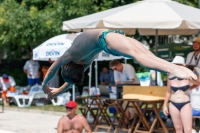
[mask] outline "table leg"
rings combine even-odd
[[[149,132],[150,128],[150,127],[142,111],[140,106],[139,106],[138,102],[133,102],[133,104],[135,107],[138,113],[138,117],[139,116],[142,123],[142,125],[143,123],[145,127]]]
[[[168,133],[168,131],[165,125],[160,117],[160,114],[159,114],[162,107],[162,104],[164,103],[159,103],[161,104],[159,108],[155,107],[158,106],[154,103],[152,108],[153,108],[154,111],[156,116],[162,127],[165,133]]]

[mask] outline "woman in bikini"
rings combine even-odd
[[[57,95],[64,92],[73,84],[81,84],[83,80],[84,75],[84,71],[89,67],[92,62],[98,55],[102,50],[110,54],[118,56],[119,55],[135,59],[139,63],[144,67],[148,69],[152,69],[161,71],[166,73],[170,75],[170,79],[173,79],[177,77],[183,79],[197,79],[196,75],[190,70],[184,67],[175,65],[171,63],[157,57],[143,46],[141,43],[134,39],[124,36],[124,32],[117,30],[93,29],[95,30],[89,30],[85,31],[81,34],[75,38],[71,47],[59,58],[54,62],[48,70],[46,74],[44,79],[42,88],[44,92],[48,94],[48,99],[52,99]],[[61,66],[61,74],[65,82],[60,88],[48,88],[47,85],[56,72]]]
[[[177,133],[183,133],[183,129],[184,131],[184,133],[192,133],[192,110],[190,102],[189,91],[191,89],[197,87],[200,83],[197,79],[196,81],[190,80],[181,80],[175,79],[173,80],[168,80],[167,89],[166,95],[163,107],[163,112],[165,115],[169,115],[169,113],[170,113],[176,132]],[[180,66],[185,66],[185,60],[184,58],[180,56],[176,56],[173,61],[172,63],[173,63]],[[168,109],[167,105],[170,99],[169,110]],[[193,84],[191,87],[190,84]]]

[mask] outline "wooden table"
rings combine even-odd
[[[136,126],[134,130],[134,133],[151,133],[156,130],[154,129],[156,124],[160,124],[161,128],[161,129],[158,130],[162,130],[166,133],[168,133],[168,131],[166,127],[159,114],[162,108],[164,101],[166,90],[168,88],[164,87],[152,86],[147,87],[135,86],[124,86],[123,89],[123,99],[130,100],[129,102],[131,102],[134,106],[137,112],[139,117],[139,121],[138,121]],[[144,114],[144,111],[148,109],[147,108],[152,110],[155,113],[155,117],[151,125],[150,124],[146,118]],[[144,125],[144,129],[139,129],[140,124]],[[149,108],[150,104],[152,106]]]
[[[86,117],[86,116],[89,111],[94,119],[93,123],[91,124],[93,124],[93,128],[95,132],[97,132],[99,128],[107,129],[108,130],[107,133],[109,133],[112,127],[111,120],[109,115],[107,111],[107,110],[109,106],[110,105],[105,106],[104,103],[104,102],[106,99],[110,100],[107,98],[103,98],[98,96],[94,97],[88,96],[90,97],[86,97],[76,98],[76,102],[78,100],[82,100],[83,104],[85,104],[85,106],[81,107],[79,107],[80,110],[82,114]]]

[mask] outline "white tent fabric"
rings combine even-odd
[[[62,55],[63,55],[66,50],[70,47],[71,47],[72,43],[75,38],[79,33],[75,34],[64,34],[56,36],[46,41],[34,49],[33,50],[33,59],[36,60],[48,60],[50,58],[53,60],[55,60]]]
[[[63,30],[75,31],[79,31],[82,29],[86,30],[89,29],[103,28],[114,29],[121,29],[127,34],[135,34],[135,30],[138,29],[141,35],[155,35],[155,29],[158,29],[158,35],[187,35],[194,34],[198,33],[198,29],[200,29],[200,10],[196,8],[179,3],[174,1],[168,0],[146,0],[142,1],[115,8],[100,12],[67,21],[63,22]]]
[[[117,59],[126,58],[122,56],[114,56],[105,52],[106,51],[102,51],[102,53],[101,51],[95,60],[95,61],[99,61],[110,60]]]

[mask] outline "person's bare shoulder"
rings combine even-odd
[[[59,120],[60,121],[66,120],[68,118],[66,116],[62,116]]]
[[[79,114],[77,116],[78,119],[83,120],[83,119],[86,120],[86,119],[83,115]]]

